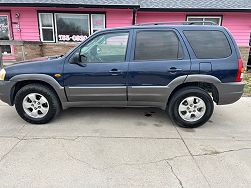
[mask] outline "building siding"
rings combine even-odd
[[[120,27],[131,25],[132,25],[133,15],[133,14],[132,10],[112,10],[110,9],[106,11],[106,18],[107,22],[106,24],[107,28]]]
[[[201,15],[214,16],[222,16],[222,25],[230,30],[239,46],[247,46],[249,45],[249,41],[251,30],[251,13],[235,13],[221,12],[203,13],[177,12],[138,12],[136,21],[137,23],[156,22],[163,22],[180,21],[184,21],[186,20],[186,16]]]
[[[20,8],[16,7],[18,8],[13,8],[11,9],[12,19],[12,24],[14,39],[17,40],[40,41],[39,35],[38,24],[37,12],[35,9],[31,8]],[[15,17],[16,13],[19,13],[20,15],[19,19]],[[18,21],[20,26],[20,32],[17,27],[18,25]]]
[[[12,19],[12,23],[11,28],[12,26],[14,40],[38,41],[40,41],[39,29],[38,16],[37,12],[40,11],[47,11],[72,12],[84,13],[88,12],[101,12],[106,14],[106,26],[107,28],[127,26],[132,24],[133,15],[131,9],[122,10],[110,9],[79,9],[75,8],[71,9],[67,8],[52,8],[44,7],[46,8],[36,7],[38,8],[32,7],[4,7],[4,10],[9,11],[11,11]],[[16,13],[20,14],[20,18],[16,18]],[[20,31],[18,29],[18,24],[16,23],[19,23]],[[0,6],[0,10],[2,9],[3,12],[3,7],[1,8]]]
[[[224,13],[223,18],[222,25],[229,29],[233,35],[236,41],[239,46],[248,46],[249,44],[250,35],[251,31],[251,13]]]

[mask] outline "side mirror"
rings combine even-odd
[[[70,62],[71,64],[75,64],[80,63],[80,57],[79,53],[76,53],[71,57]]]

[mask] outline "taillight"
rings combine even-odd
[[[243,60],[241,58],[239,59],[238,60],[238,70],[236,78],[236,82],[241,82],[243,78],[244,70]]]

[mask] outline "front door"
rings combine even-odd
[[[121,30],[123,31],[109,32],[101,34],[93,38],[88,42],[79,48],[65,64],[64,73],[65,78],[64,81],[66,92],[69,102],[81,102],[86,105],[95,106],[123,106],[127,104],[127,98],[126,87],[128,67],[128,61],[127,48],[129,41],[130,31],[126,30]],[[70,59],[74,57],[79,54],[79,62],[72,63]]]
[[[0,41],[3,40],[11,40],[10,23],[10,14],[8,13],[0,12]],[[9,55],[13,52],[12,51],[11,45],[0,45],[1,49],[3,55]]]
[[[153,106],[162,107],[167,100],[167,97],[169,92],[169,83],[175,79],[175,78],[183,76],[182,78],[189,73],[190,69],[190,59],[185,46],[183,43],[181,38],[177,31],[172,29],[151,29],[147,30],[138,29],[134,31],[135,41],[133,45],[134,53],[131,57],[131,61],[129,66],[128,77],[128,105],[137,106]]]

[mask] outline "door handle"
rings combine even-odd
[[[113,69],[108,72],[111,73],[113,75],[118,75],[122,73],[122,71],[117,69]]]
[[[174,67],[172,67],[167,71],[173,74],[178,73],[176,72],[181,72],[182,70],[182,69]]]

